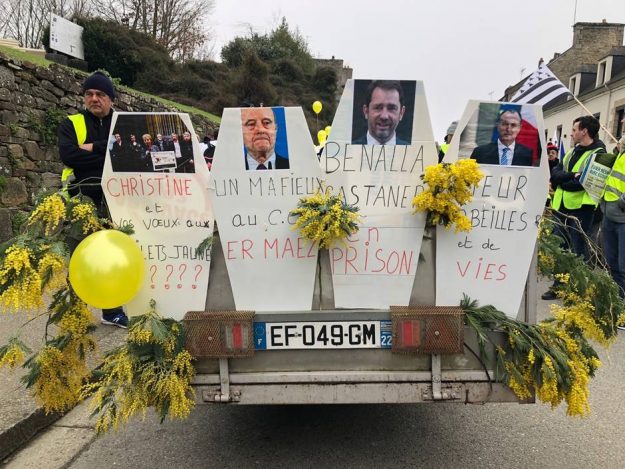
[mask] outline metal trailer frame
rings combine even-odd
[[[505,339],[504,334],[495,332],[489,335],[494,347],[488,352],[489,361],[485,364],[479,359],[476,335],[465,325],[465,353],[453,355],[397,355],[386,349],[376,349],[257,351],[253,357],[238,358],[200,359],[196,364],[197,373],[192,382],[198,403],[269,404],[379,404],[433,402],[440,401],[467,403],[504,402],[534,403],[534,398],[521,402],[508,387],[495,379],[494,362],[495,344],[502,344]],[[328,255],[321,253],[312,311],[257,313],[255,319],[262,321],[298,321],[361,319],[390,319],[390,310],[334,310]],[[234,303],[217,232],[214,241],[207,305],[207,310],[234,310]],[[424,239],[421,255],[424,260],[419,267],[419,282],[415,281],[410,304],[433,304],[434,288],[433,265],[435,238]],[[529,323],[536,323],[537,294],[536,251],[532,260],[518,317]]]

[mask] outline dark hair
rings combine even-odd
[[[573,124],[578,123],[579,129],[586,129],[590,138],[594,141],[598,134],[600,126],[598,119],[593,116],[583,116],[576,118],[573,122]]]
[[[365,105],[369,106],[372,96],[374,89],[378,88],[389,91],[394,90],[398,91],[399,96],[400,106],[404,106],[404,95],[402,87],[399,81],[387,80],[373,80],[370,84],[367,90],[366,101]]]
[[[504,110],[498,115],[496,122],[497,125],[501,120],[502,115],[506,113],[512,113],[517,114],[520,121],[522,122],[522,118],[520,110],[515,108],[508,108]]]

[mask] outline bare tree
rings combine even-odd
[[[41,48],[43,31],[50,21],[50,12],[69,19],[74,16],[88,14],[87,0],[2,0],[0,4],[5,14],[0,17],[0,34],[6,37],[16,39],[24,47]]]
[[[111,0],[97,1],[93,0],[92,7],[96,15],[101,17],[128,25],[129,28],[140,31],[153,37],[164,46],[173,58],[184,61],[190,58],[199,56],[206,52],[204,48],[210,37],[210,31],[206,23],[208,15],[212,12],[214,5],[214,0]]]

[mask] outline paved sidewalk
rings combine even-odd
[[[25,372],[21,367],[11,370],[3,367],[0,371],[0,435],[0,461],[24,445],[38,433],[59,419],[63,415],[55,413],[47,415],[20,381]],[[90,364],[93,368],[98,361],[101,354],[122,343],[126,333],[123,329],[111,326],[105,326],[98,323],[96,335],[98,346],[97,354]],[[0,345],[4,345],[29,318],[26,314],[15,314],[0,312]],[[27,324],[21,331],[19,336],[31,349],[36,350],[42,347],[45,329],[45,316]],[[98,310],[94,315],[99,322],[100,314]]]

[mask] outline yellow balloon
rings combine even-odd
[[[97,308],[113,308],[123,305],[129,301],[137,294],[143,283],[145,264],[141,250],[135,241],[128,235],[116,230],[103,230],[92,234],[83,240],[77,247],[71,257],[69,265],[69,280],[76,294],[87,304]]]
[[[321,145],[325,144],[325,143],[327,139],[327,135],[324,129],[318,131],[317,136],[319,144]]]
[[[320,101],[316,101],[312,103],[312,108],[315,113],[315,114],[319,114],[321,112],[322,108],[323,107],[321,102]]]
[[[325,127],[326,136],[329,137],[330,135],[331,130],[331,126],[329,125]]]

